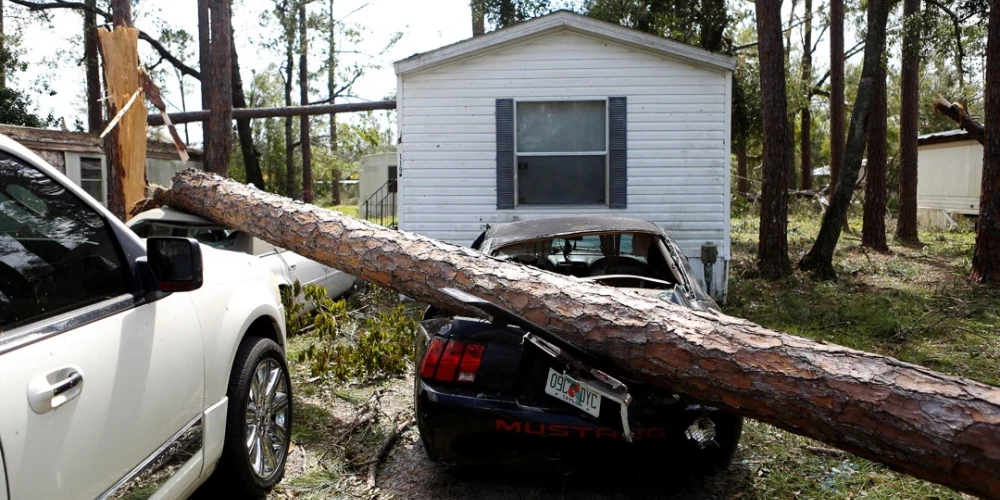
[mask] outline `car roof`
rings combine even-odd
[[[612,231],[616,232],[645,233],[660,235],[664,234],[660,228],[651,222],[636,219],[614,216],[564,216],[505,223],[494,226],[488,231],[486,238],[490,240],[490,248],[499,248],[510,244],[534,240]]]
[[[139,214],[129,220],[128,225],[131,226],[141,221],[148,220],[154,220],[164,222],[182,223],[200,225],[218,225],[202,217],[169,207],[164,206],[159,208],[150,209]]]

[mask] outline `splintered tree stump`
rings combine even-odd
[[[451,286],[494,302],[519,313],[579,347],[609,359],[628,376],[837,447],[911,475],[977,495],[1000,499],[1000,388],[942,374],[898,360],[777,332],[738,318],[695,311],[588,282],[488,257],[471,249],[388,228],[272,194],[204,172],[189,170],[179,173],[170,190],[156,189],[156,201],[187,210],[417,299],[453,310],[459,306],[438,289]]]

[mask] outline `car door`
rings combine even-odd
[[[201,445],[200,416],[204,406],[204,364],[201,331],[190,297],[182,293],[156,296],[142,293],[133,274],[135,254],[143,247],[91,199],[52,170],[0,152],[0,402],[0,437],[11,499],[93,498],[136,490],[135,479],[143,479],[143,464],[182,436],[195,443],[181,443],[189,458]],[[161,483],[154,480],[141,486],[152,494]],[[164,479],[172,471],[161,472]]]
[[[289,250],[281,250],[280,256],[290,269],[294,279],[299,281],[303,286],[308,285],[315,285],[324,286],[326,277],[328,273],[328,267]]]

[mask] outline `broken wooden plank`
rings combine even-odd
[[[625,375],[826,443],[919,478],[985,497],[1000,497],[1000,389],[963,378],[953,377],[891,358],[773,331],[739,318],[699,312],[573,278],[491,258],[473,250],[402,231],[398,231],[265,192],[204,172],[188,170],[176,175],[172,189],[157,188],[153,195],[158,202],[174,206],[248,233],[374,283],[379,283],[412,297],[452,310],[460,306],[439,288],[454,287],[511,309],[585,350],[612,360]]]

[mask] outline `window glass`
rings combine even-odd
[[[103,203],[105,199],[103,184],[104,178],[101,158],[87,157],[80,157],[80,186],[92,197],[96,200]]]
[[[0,152],[0,331],[42,319],[130,292],[129,275],[111,231],[101,215],[39,170]]]
[[[606,113],[604,101],[572,101],[568,102],[518,102],[516,114],[517,125],[516,140],[518,153],[558,153],[581,152],[604,152],[606,148]]]
[[[606,195],[606,163],[604,154],[599,156],[519,156],[517,174],[517,195],[519,204],[605,204]]]
[[[193,238],[201,243],[214,248],[227,249],[234,249],[237,241],[238,231],[221,227],[210,226],[192,227],[165,223],[144,221],[130,227],[139,237],[143,238],[167,236]]]

